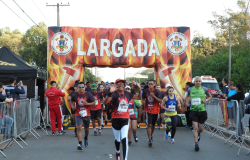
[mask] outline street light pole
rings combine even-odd
[[[231,78],[231,18],[229,18],[229,81]]]

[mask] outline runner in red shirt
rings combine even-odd
[[[146,122],[148,126],[147,127],[147,132],[149,140],[148,144],[151,148],[152,145],[153,139],[153,133],[155,128],[155,124],[157,120],[158,114],[159,112],[160,114],[160,108],[159,103],[161,103],[161,99],[160,98],[161,96],[160,91],[154,88],[155,84],[154,80],[149,80],[148,83],[149,88],[145,89],[144,89],[142,97],[142,99],[145,105],[144,107],[146,114]]]
[[[89,123],[90,125],[90,110],[91,106],[95,104],[95,99],[89,92],[85,92],[85,87],[83,82],[80,82],[78,85],[78,93],[76,93],[72,96],[71,100],[71,104],[73,108],[74,111],[75,109],[75,116],[77,127],[77,136],[79,143],[77,148],[78,150],[82,150],[83,149],[82,142],[82,125],[84,124],[85,135],[84,140],[84,144],[86,148],[88,145]],[[75,107],[73,102],[76,102],[75,105],[76,103]]]
[[[111,101],[113,110],[112,111],[112,127],[115,138],[116,154],[116,160],[120,160],[120,141],[122,141],[123,151],[123,160],[127,160],[128,150],[128,137],[129,121],[130,117],[128,109],[129,101],[132,99],[137,99],[141,100],[141,95],[142,97],[140,86],[138,83],[133,82],[139,89],[139,95],[133,94],[126,91],[124,91],[125,83],[126,81],[122,79],[117,79],[115,83],[117,84],[111,86],[110,90],[107,95],[105,99],[104,104],[106,104]]]
[[[102,108],[101,101],[103,98],[102,94],[101,93],[97,91],[97,86],[94,82],[91,86],[91,91],[90,93],[94,96],[95,100],[95,104],[92,106],[91,107],[91,118],[94,131],[94,135],[96,136],[97,134],[95,122],[96,119],[98,122],[99,129],[98,130],[100,136],[102,134],[101,123],[101,118]]]
[[[46,97],[48,97],[48,102],[50,114],[50,118],[51,124],[52,135],[54,136],[56,131],[56,125],[55,123],[57,118],[58,125],[58,129],[59,133],[57,134],[61,135],[63,134],[62,129],[62,121],[61,106],[60,108],[61,101],[60,97],[64,97],[65,95],[65,93],[64,93],[58,89],[54,88],[58,85],[57,84],[55,81],[51,81],[51,86],[45,93]]]

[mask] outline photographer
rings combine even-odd
[[[15,87],[16,81],[17,78],[13,76],[12,75],[9,79],[10,85],[5,88],[5,93],[6,91],[7,98],[13,98],[14,102],[15,101],[20,99],[19,94],[25,94],[25,92],[22,81],[20,81]],[[18,88],[21,87],[21,89]]]

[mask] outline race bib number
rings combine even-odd
[[[176,110],[176,106],[174,105],[169,105],[170,112],[175,112]]]
[[[82,116],[80,117],[86,117],[87,115],[87,111],[86,110],[82,110],[78,113]]]
[[[95,105],[98,105],[98,100],[95,100]]]
[[[135,113],[134,114],[134,109],[129,109],[129,115],[134,115]]]
[[[118,111],[121,112],[127,112],[128,108],[128,105],[126,104],[119,104]]]
[[[201,103],[201,99],[199,98],[193,98],[192,100],[192,104],[195,105],[200,105]]]

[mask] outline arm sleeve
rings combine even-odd
[[[17,86],[14,88],[14,92],[20,94],[25,94],[25,91],[23,86],[22,85],[20,90]]]
[[[244,104],[249,104],[250,102],[250,93],[244,100]]]

